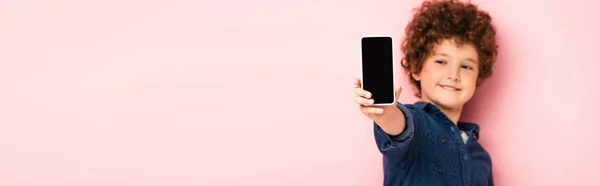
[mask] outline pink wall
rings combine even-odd
[[[391,34],[400,37],[410,15],[410,9],[421,2],[416,0],[390,1],[305,0],[301,1],[202,1],[180,0],[175,1],[109,0],[105,1],[45,0],[4,0],[0,5],[0,185],[20,186],[85,185],[152,186],[156,185],[267,186],[325,186],[340,185],[351,186],[382,185],[381,156],[375,147],[371,122],[361,115],[352,100],[352,81],[359,73],[359,37],[368,34]],[[482,125],[481,141],[493,155],[495,176],[498,185],[600,185],[598,174],[600,151],[598,112],[593,112],[600,103],[597,72],[600,36],[598,4],[590,0],[562,1],[476,0],[480,5],[492,13],[500,30],[502,48],[496,74],[477,94],[465,117]],[[413,102],[412,93],[406,91],[400,99],[404,102]]]

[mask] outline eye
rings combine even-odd
[[[435,63],[442,64],[447,64],[447,62],[442,60],[435,60]]]
[[[470,66],[466,65],[463,65],[460,67],[468,70],[472,70],[474,69]]]

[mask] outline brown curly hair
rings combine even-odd
[[[406,35],[402,43],[401,49],[404,55],[401,61],[402,66],[406,71],[412,84],[416,86],[417,90],[416,96],[421,98],[421,87],[419,82],[413,78],[411,74],[417,74],[421,72],[425,59],[432,54],[434,46],[447,39],[451,39],[456,45],[471,44],[478,50],[479,62],[479,72],[477,82],[477,87],[486,79],[492,75],[492,67],[495,62],[498,51],[498,47],[496,41],[496,30],[492,23],[492,17],[486,12],[478,9],[476,5],[469,3],[460,2],[455,0],[427,0],[422,3],[421,7],[416,9],[412,19],[406,27],[405,32]]]

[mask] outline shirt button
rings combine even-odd
[[[464,155],[463,158],[465,160],[467,160],[467,155]]]
[[[441,139],[441,143],[444,144],[445,144],[445,139]]]
[[[391,145],[390,142],[388,142],[385,144],[387,148],[388,147]]]

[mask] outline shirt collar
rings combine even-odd
[[[479,136],[480,128],[478,124],[469,122],[459,121],[458,120],[457,127],[461,130],[471,134],[478,140]],[[441,112],[441,110],[435,105],[431,103],[423,101],[419,101],[414,104],[414,105],[423,110],[429,113]]]

